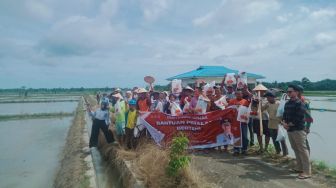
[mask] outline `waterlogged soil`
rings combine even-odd
[[[59,166],[59,156],[61,153],[64,146],[67,133],[71,123],[72,117],[66,117],[68,118],[56,119],[42,119],[18,121],[14,121],[0,122],[0,170],[0,188],[16,188],[23,187],[27,188],[48,187],[52,187],[55,175]]]
[[[79,102],[57,102],[55,103],[0,103],[0,115],[7,115],[24,114],[45,113],[49,113],[62,112],[69,113],[73,112],[76,107],[78,103]]]

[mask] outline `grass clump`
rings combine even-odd
[[[326,162],[322,161],[315,161],[314,160],[313,165],[316,170],[323,171],[328,169],[329,168]]]

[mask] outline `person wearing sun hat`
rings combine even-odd
[[[147,94],[148,92],[147,90],[143,88],[140,88],[136,91],[138,95],[137,106],[137,110],[139,110],[141,112],[148,112],[150,111],[151,101]]]
[[[299,85],[298,86],[299,92],[299,96],[298,96],[304,104],[305,108],[305,119],[304,117],[305,125],[305,130],[308,136],[309,132],[310,134],[310,129],[311,125],[313,122],[313,118],[311,114],[310,104],[310,100],[303,96],[304,90],[303,86]],[[310,147],[309,143],[308,138],[307,137],[306,143],[310,154]]]
[[[134,149],[135,147],[134,131],[134,127],[135,128],[138,116],[138,112],[136,109],[136,101],[137,100],[133,99],[129,101],[129,108],[127,112],[126,113],[126,125],[125,129],[126,141],[126,147],[129,149]]]
[[[278,117],[277,116],[277,110],[280,104],[280,102],[278,101],[276,101],[276,96],[274,92],[272,91],[267,91],[264,96],[265,97],[267,98],[267,103],[264,105],[262,105],[262,111],[267,111],[269,115],[269,120],[268,127],[270,135],[271,139],[272,137],[273,144],[275,148],[277,154],[280,154],[282,150],[283,154],[283,156],[287,156],[288,154],[288,150],[285,139],[279,142],[277,141],[276,140],[278,134],[278,130],[281,119]],[[281,148],[280,146],[281,143]]]
[[[117,94],[112,95],[116,100],[116,102],[112,111],[115,115],[116,120],[115,121],[115,125],[118,141],[120,145],[123,145],[124,138],[125,132],[125,121],[126,105],[125,100],[124,102],[122,95],[119,93],[115,93]]]
[[[291,169],[296,173],[300,174],[296,177],[299,179],[306,179],[311,177],[311,164],[309,158],[309,152],[306,141],[307,139],[307,134],[305,130],[305,123],[304,119],[305,115],[305,108],[304,104],[299,97],[300,89],[297,85],[288,85],[287,93],[290,98],[290,100],[286,102],[284,110],[283,118],[282,119],[282,123],[284,127],[287,131],[289,140],[296,157],[296,165],[297,165],[296,169]]]
[[[107,142],[111,144],[114,140],[113,136],[109,130],[108,132],[108,127],[110,124],[110,119],[108,107],[109,103],[106,101],[102,101],[101,104],[100,108],[95,111],[92,110],[90,106],[87,106],[87,111],[92,118],[93,122],[92,127],[89,144],[89,147],[97,147],[98,143],[99,131],[102,130],[102,132],[103,132]]]

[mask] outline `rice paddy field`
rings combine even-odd
[[[5,188],[25,187],[29,188],[44,187],[53,187],[55,175],[60,165],[60,156],[64,147],[68,131],[73,119],[73,114],[80,98],[79,96],[35,96],[24,98],[16,96],[0,96],[0,150],[0,187]],[[13,119],[6,119],[6,117],[17,117]],[[39,117],[38,114],[44,114]]]

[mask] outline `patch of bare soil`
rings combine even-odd
[[[85,124],[83,105],[82,106],[83,101],[81,101],[78,106],[76,112],[74,119],[68,133],[65,146],[62,155],[61,165],[55,179],[54,183],[54,187],[59,188],[89,187],[88,177],[85,176],[85,173],[88,167],[84,159],[86,155],[83,151],[83,147],[85,146],[83,139],[83,131]]]

